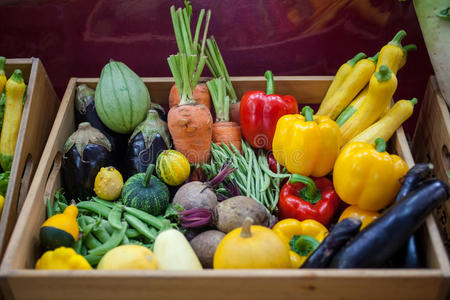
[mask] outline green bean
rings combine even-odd
[[[162,229],[166,224],[161,220],[159,218],[140,210],[135,208],[124,206],[124,210],[129,214],[152,226],[158,229]]]
[[[86,246],[85,247],[84,243],[82,243],[81,250],[80,249],[80,254],[84,256],[87,255],[88,250]]]
[[[46,209],[47,219],[53,216],[54,215],[54,211],[53,210],[52,205],[49,198],[47,198],[46,201]]]
[[[260,192],[264,192],[269,188],[270,184],[270,178],[267,174],[263,174],[262,178],[263,180],[263,181]]]
[[[82,243],[82,239],[79,238],[75,243],[73,247],[73,248],[76,252],[76,253],[80,254],[81,252]]]
[[[77,204],[77,207],[80,208],[89,210],[95,213],[100,215],[105,218],[108,218],[109,212],[110,214],[111,209],[103,205],[96,202],[90,201],[82,201]]]
[[[69,206],[63,202],[59,202],[58,200],[58,206],[61,212],[62,212]]]
[[[97,221],[94,217],[89,216],[85,215],[80,216],[85,219],[87,223],[93,223]]]
[[[105,229],[99,226],[96,226],[92,231],[95,237],[102,243],[106,243],[111,237]]]
[[[155,240],[156,239],[156,235],[151,232],[146,224],[136,217],[135,216],[125,212],[124,216],[126,221],[135,229],[140,233],[151,240]]]
[[[130,228],[126,230],[126,236],[129,238],[135,238],[140,236],[141,235],[136,229]]]
[[[89,254],[96,255],[102,255],[104,254],[115,247],[117,247],[122,241],[126,231],[128,225],[126,222],[122,222],[122,229],[120,230],[115,230],[108,241],[102,245],[96,248],[89,251]]]
[[[128,245],[129,244],[129,240],[127,236],[126,235],[123,237],[122,244],[123,245]]]
[[[99,226],[106,230],[109,233],[107,234],[112,234],[114,231],[114,229],[107,220],[103,219],[102,219],[100,224]]]
[[[83,234],[84,239],[83,240],[83,241],[87,248],[92,249],[94,249],[98,247],[102,246],[101,242],[100,242],[90,233],[86,235]]]
[[[53,213],[54,215],[57,214],[61,213],[61,211],[58,205],[58,201],[54,201],[53,206]]]
[[[119,230],[120,230],[122,225],[121,223],[122,209],[118,206],[117,205],[113,207],[108,216],[108,221],[113,228]]]
[[[111,209],[116,205],[113,202],[109,201],[103,200],[97,197],[93,197],[92,200],[97,203],[101,204]]]
[[[87,226],[82,227],[81,232],[82,230],[83,235],[87,235],[91,233],[94,228],[95,224],[96,223],[93,223],[89,224],[85,225]]]
[[[259,163],[260,166],[262,170],[270,176],[274,178],[286,178],[290,177],[290,174],[278,174],[274,173],[270,170],[268,166],[267,166],[263,163]]]
[[[98,264],[103,256],[101,255],[97,255],[87,254],[89,255],[84,255],[84,257],[88,262],[90,265],[94,267],[95,266]]]

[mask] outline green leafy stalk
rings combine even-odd
[[[180,104],[193,103],[193,91],[199,80],[206,61],[206,56],[203,55],[205,42],[207,34],[210,19],[211,11],[207,12],[205,27],[203,37],[202,48],[198,44],[198,40],[205,11],[204,9],[201,9],[197,22],[194,38],[192,40],[191,25],[192,6],[191,8],[189,1],[185,1],[186,8],[175,10],[174,6],[170,8],[174,31],[179,51],[177,55],[171,55],[168,59],[169,66],[175,80],[175,83],[181,96],[180,99]]]
[[[208,67],[215,78],[223,77],[226,81],[227,94],[230,98],[232,103],[237,102],[237,97],[235,91],[231,82],[230,77],[228,72],[224,61],[217,44],[213,36],[207,40],[206,54],[208,58],[207,63]]]
[[[226,95],[226,83],[225,79],[221,77],[222,78],[216,78],[207,82],[207,85],[211,95],[216,113],[216,122],[229,122],[229,109],[230,103],[229,96]]]

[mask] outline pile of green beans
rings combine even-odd
[[[73,247],[77,253],[83,255],[92,266],[96,266],[104,255],[110,250],[120,245],[133,244],[141,245],[153,250],[153,244],[159,232],[177,226],[162,216],[154,216],[138,209],[126,206],[118,202],[114,202],[106,201],[95,197],[90,201],[83,201],[76,204],[79,211],[77,219],[80,232],[80,237]],[[58,200],[56,196],[53,205],[47,198],[47,217],[63,212],[68,203],[64,198],[59,197]]]
[[[216,176],[223,164],[228,162],[237,170],[227,177],[235,181],[241,194],[254,199],[266,207],[269,212],[273,214],[276,213],[278,200],[280,191],[280,179],[289,177],[290,175],[281,170],[280,165],[277,164],[278,173],[272,172],[269,167],[266,154],[263,150],[259,150],[257,155],[248,143],[244,141],[242,143],[242,155],[232,143],[230,148],[225,144],[219,145],[212,143],[211,149],[212,155],[211,164],[202,164],[202,168],[209,178]]]

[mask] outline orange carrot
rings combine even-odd
[[[207,86],[208,86],[216,113],[216,123],[213,124],[212,131],[212,138],[214,143],[221,145],[224,143],[230,146],[231,142],[240,152],[242,151],[241,140],[241,133],[239,125],[234,122],[230,122],[230,98],[226,94],[226,82],[224,78],[217,78],[207,82]]]
[[[197,103],[204,104],[210,111],[211,107],[211,101],[209,92],[207,87],[205,83],[200,83],[198,84],[197,84],[193,91],[193,101],[194,99]],[[179,104],[180,100],[180,97],[179,92],[176,86],[176,84],[174,84],[171,89],[169,95],[169,107],[171,108]]]
[[[211,12],[208,10],[206,18],[206,23],[203,35],[203,39],[201,47],[198,43],[198,39],[202,21],[205,12],[203,8],[199,15],[195,32],[195,36],[191,34],[190,24],[192,9],[188,1],[185,1],[186,8],[175,11],[174,5],[171,8],[171,14],[175,35],[179,50],[179,54],[171,55],[168,59],[169,66],[174,77],[177,90],[181,94],[179,104],[170,109],[168,115],[168,127],[173,139],[176,150],[184,154],[190,163],[201,163],[208,162],[211,155],[212,127],[213,120],[210,112],[207,106],[197,103],[194,99],[194,91],[206,62],[207,57],[203,55],[205,43]],[[197,52],[201,49],[200,53]]]

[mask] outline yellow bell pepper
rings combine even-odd
[[[285,244],[289,245],[291,250],[289,251],[291,262],[291,268],[298,268],[305,262],[308,257],[320,244],[328,234],[327,228],[317,221],[310,219],[299,221],[296,219],[289,218],[282,220],[275,224],[272,230],[282,239]]]
[[[333,181],[334,187],[341,200],[352,205],[356,205],[363,210],[378,211],[393,202],[395,197],[399,190],[400,184],[399,180],[407,173],[408,167],[405,161],[397,155],[391,155],[385,151],[386,145],[385,141],[378,137],[375,141],[376,148],[371,144],[363,142],[352,142],[343,148],[336,161],[333,172]]]
[[[291,173],[299,175],[320,177],[330,173],[332,169],[339,152],[341,144],[341,135],[339,127],[336,122],[325,116],[313,115],[313,111],[309,106],[305,106],[302,111],[302,115],[298,114],[285,115],[278,120],[272,146],[274,158]]]
[[[60,247],[52,251],[48,251],[43,254],[38,260],[35,267],[37,269],[65,270],[88,270],[92,269],[91,265],[87,261],[82,255],[77,254],[73,248]]]
[[[381,215],[377,212],[369,211],[361,209],[354,205],[350,205],[352,206],[347,207],[342,213],[338,221],[339,222],[347,218],[356,218],[360,219],[362,223],[360,229],[361,230],[363,229]]]

